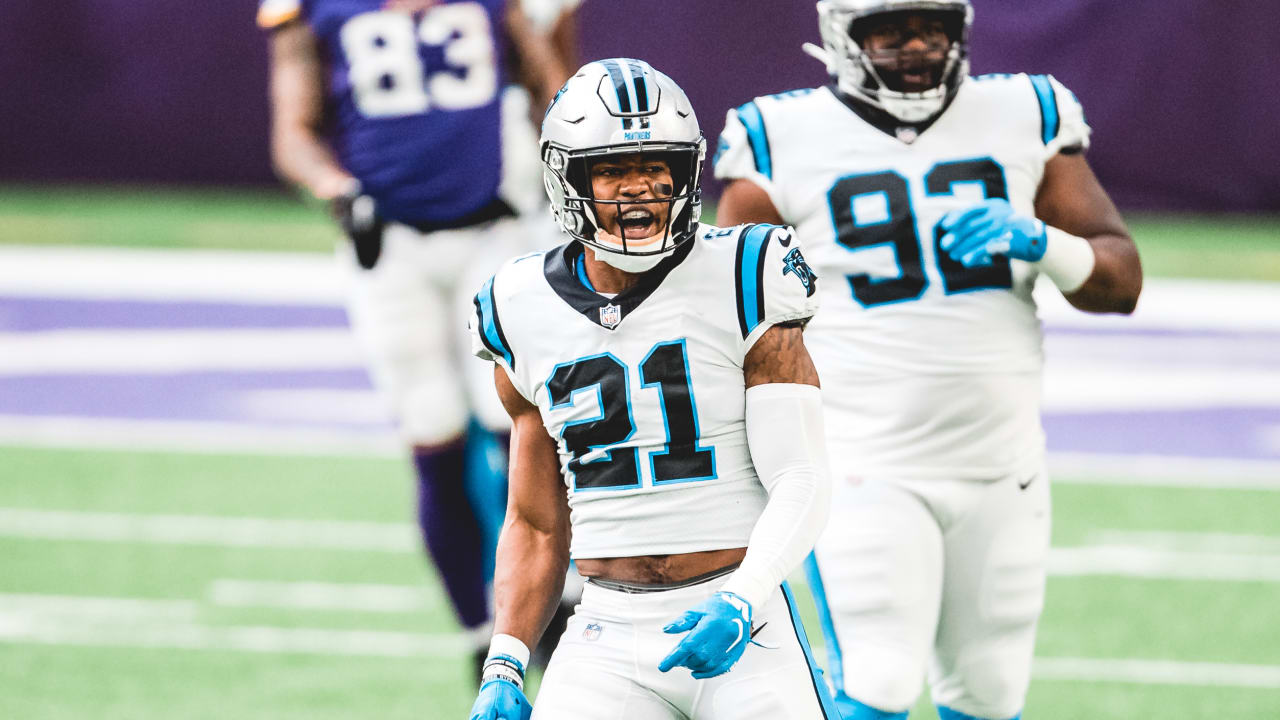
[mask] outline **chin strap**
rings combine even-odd
[[[595,254],[597,259],[625,272],[638,273],[645,272],[657,266],[661,261],[670,256],[670,251],[643,255],[635,255],[609,250],[599,247],[592,246],[588,248]],[[610,234],[603,230],[597,229],[595,236],[597,242],[621,247],[623,242],[621,238]],[[647,244],[657,238],[663,237],[664,233],[639,240],[640,244]]]
[[[801,45],[803,52],[823,63],[827,68],[829,74],[835,71],[835,64],[831,55],[826,49],[811,42],[806,42]]]

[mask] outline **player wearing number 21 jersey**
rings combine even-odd
[[[1028,683],[1036,623],[1042,606],[1049,535],[1049,495],[1040,417],[1041,331],[1031,288],[1043,273],[1079,308],[1091,312],[1131,312],[1142,284],[1137,254],[1122,220],[1084,161],[1090,131],[1076,97],[1055,79],[1041,75],[967,76],[967,40],[972,11],[967,0],[826,0],[818,3],[824,58],[832,81],[823,87],[755,99],[730,112],[715,164],[716,176],[729,181],[718,208],[721,222],[783,222],[793,225],[822,281],[823,307],[805,336],[822,379],[833,474],[833,521],[817,547],[812,583],[833,626],[831,672],[846,719],[904,718],[927,674],[942,717],[1005,720],[1019,714]]]
[[[644,62],[623,58],[588,63],[558,93],[542,126],[544,179],[557,219],[573,239],[562,247],[512,260],[477,293],[471,328],[476,354],[495,363],[494,381],[513,422],[510,507],[498,550],[495,633],[472,718],[515,720],[531,712],[521,689],[528,647],[542,633],[570,556],[587,580],[582,599],[547,668],[532,714],[549,720],[810,718],[837,717],[820,684],[784,577],[804,558],[825,521],[828,494],[817,378],[803,345],[802,326],[815,313],[818,285],[790,231],[775,225],[752,225],[723,229],[698,225],[704,144],[691,104],[676,83]]]

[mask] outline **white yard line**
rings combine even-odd
[[[60,416],[0,415],[0,444],[49,448],[168,452],[209,454],[232,453],[281,456],[360,457],[400,457],[406,452],[390,428],[380,431],[363,428],[307,428],[281,422],[256,424],[227,422],[109,419]]]
[[[220,579],[213,582],[209,591],[209,599],[214,605],[234,607],[280,608],[298,610],[331,610],[389,613],[422,611],[428,607],[424,588],[403,585],[305,582],[280,582],[231,579]]]
[[[0,375],[47,375],[77,373],[109,375],[115,373],[169,373],[207,371],[255,372],[364,369],[364,359],[350,330],[345,328],[272,328],[250,329],[185,329],[127,330],[123,329],[57,330],[29,333],[0,333]]]
[[[10,508],[0,508],[0,537],[40,539],[261,548],[285,548],[396,553],[420,552],[420,541],[416,527],[410,523],[390,523],[180,515],[141,515],[117,513],[37,510]]]
[[[150,600],[119,598],[0,594],[0,643],[87,647],[109,647],[376,657],[420,659],[461,658],[470,645],[462,633],[436,634],[407,632],[254,626],[209,626],[190,621],[195,605],[186,601]],[[1204,686],[1273,689],[1280,688],[1280,666],[1120,658],[1036,657],[1032,674],[1037,681],[1098,682],[1155,685]]]
[[[1185,457],[1158,455],[1130,455],[1057,452],[1049,454],[1049,464],[1054,484],[1085,484],[1280,491],[1280,461]]]
[[[1133,577],[1155,579],[1243,582],[1280,582],[1280,555],[1239,554],[1220,552],[1182,552],[1121,545],[1100,545],[1051,549],[1047,564],[1049,575],[1056,577],[1102,576]]]
[[[187,300],[295,304],[342,304],[346,275],[334,256],[318,254],[200,250],[158,250],[115,248],[0,246],[0,294],[89,299],[126,299],[168,301]]]
[[[1111,529],[1101,529],[1089,533],[1088,540],[1091,545],[1131,545],[1155,550],[1280,555],[1280,536],[1211,532],[1138,531]]]
[[[461,658],[470,645],[463,635],[357,630],[339,630],[258,626],[212,626],[178,623],[84,625],[49,619],[18,620],[0,619],[0,643],[20,643],[73,646],[211,650],[259,653],[287,653],[408,658]]]
[[[1203,686],[1274,689],[1280,688],[1280,666],[1270,665],[1216,663],[1136,659],[1100,659],[1060,657],[1056,658],[1036,657],[1032,666],[1033,678],[1042,681],[1108,682],[1153,685]]]
[[[160,621],[173,622],[192,622],[196,617],[199,603],[189,600],[163,600],[123,597],[79,596],[23,593],[0,593],[0,622],[11,623],[36,617],[51,618],[55,617],[72,622],[103,622],[122,623],[143,621],[153,623]]]

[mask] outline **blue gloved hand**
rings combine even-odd
[[[938,225],[945,232],[939,246],[954,260],[968,267],[990,264],[993,255],[1003,255],[1031,262],[1040,261],[1048,245],[1043,221],[1016,214],[1007,200],[1000,198],[990,198],[969,208],[947,213]]]
[[[671,634],[689,632],[659,664],[659,671],[666,672],[677,666],[689,668],[694,679],[706,679],[725,673],[740,659],[750,640],[752,608],[746,600],[733,593],[718,592],[710,598],[691,609],[674,622],[664,627],[664,632]]]
[[[506,677],[496,677],[490,676],[481,685],[478,696],[471,709],[469,720],[529,720],[532,713],[532,706],[517,683]]]

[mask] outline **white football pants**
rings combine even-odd
[[[706,680],[694,680],[687,668],[677,667],[666,673],[658,672],[659,663],[678,643],[684,634],[665,634],[661,628],[716,592],[726,580],[722,577],[688,587],[649,593],[626,593],[587,582],[581,600],[552,658],[534,702],[533,720],[812,720],[838,717],[811,655],[795,603],[785,585],[776,590],[764,606],[753,608],[754,641],[728,673]]]
[[[836,690],[877,710],[896,713],[913,706],[927,672],[933,702],[977,718],[1002,720],[1020,713],[1029,683],[1036,627],[1043,605],[1050,532],[1049,475],[1043,470],[987,482],[935,480],[894,481],[866,479],[856,484],[839,483],[833,494],[831,520],[815,551],[822,588],[814,592],[825,627],[833,625],[837,643],[827,639]]]
[[[466,321],[473,311],[472,300],[485,280],[509,257],[529,251],[527,224],[518,218],[505,218],[471,227],[425,233],[398,223],[386,224],[381,255],[372,271],[359,268],[350,243],[339,243],[338,254],[351,273],[348,312],[352,328],[369,361],[372,382],[390,406],[406,444],[430,446],[446,443],[460,436],[472,414],[487,428],[500,432],[509,428],[509,419],[498,400],[493,384],[492,365],[471,357]]]

